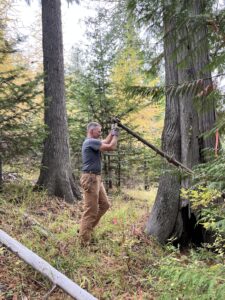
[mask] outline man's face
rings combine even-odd
[[[101,135],[101,127],[99,126],[97,127],[96,127],[91,130],[91,134],[93,138],[98,139]]]

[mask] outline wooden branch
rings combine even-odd
[[[42,275],[46,276],[53,284],[58,286],[64,290],[68,294],[73,298],[77,300],[98,300],[96,298],[80,287],[75,283],[63,274],[57,270],[48,263],[43,259],[36,254],[14,239],[1,229],[0,231],[0,242],[7,247],[7,248],[18,256],[28,264],[32,266],[35,270],[39,271]]]
[[[184,165],[180,162],[175,159],[174,157],[170,156],[166,153],[159,149],[155,146],[147,141],[130,129],[121,123],[119,119],[117,117],[113,117],[113,122],[118,124],[118,126],[122,128],[126,131],[144,144],[146,145],[158,154],[163,157],[170,163],[171,163],[177,167],[180,167],[188,173],[191,174],[195,173],[191,170],[191,169]]]
[[[53,286],[43,298],[43,300],[47,300],[51,293],[55,290],[57,286],[54,284]]]

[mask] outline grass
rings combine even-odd
[[[97,298],[103,300],[109,299],[124,300],[177,299],[224,299],[225,289],[225,270],[223,257],[201,249],[183,254],[171,246],[162,247],[155,241],[144,234],[145,225],[156,194],[156,188],[149,191],[137,190],[123,190],[121,194],[111,196],[112,207],[102,219],[94,234],[95,244],[82,248],[78,242],[77,231],[82,211],[82,202],[73,205],[69,205],[55,198],[50,198],[44,193],[33,193],[31,187],[28,182],[17,184],[8,184],[1,195],[0,202],[0,220],[1,228],[47,261]],[[51,283],[40,274],[19,259],[4,247],[0,245],[0,299],[42,299],[51,287]],[[50,295],[49,299],[72,299],[58,288]]]

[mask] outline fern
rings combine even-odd
[[[197,185],[204,185],[210,187],[208,188],[213,188],[218,190],[222,192],[223,194],[225,191],[225,154],[222,154],[222,155],[207,163],[199,165],[199,166],[195,168],[194,177],[193,176],[194,184]]]
[[[213,300],[224,299],[225,289],[225,278],[224,280],[225,270],[224,266],[221,262],[211,266],[208,266],[206,261],[199,259],[199,254],[193,254],[189,257],[185,256],[177,256],[173,254],[166,257],[159,262],[158,270],[149,270],[149,272],[155,276],[159,276],[160,280],[156,284],[158,289],[160,289],[160,295],[157,299],[180,299]]]

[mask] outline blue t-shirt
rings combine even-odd
[[[101,171],[101,154],[99,149],[101,145],[101,141],[97,139],[91,138],[86,138],[82,146],[82,159],[83,165],[82,170],[83,172],[87,172],[100,173]]]

